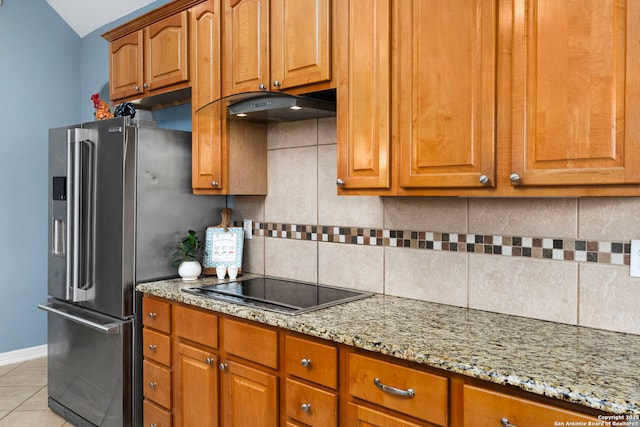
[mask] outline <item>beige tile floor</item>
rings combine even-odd
[[[0,366],[0,427],[22,427],[41,426],[45,427],[62,426],[69,427],[73,425],[50,410],[47,405],[47,358],[40,358],[32,360],[8,365]]]

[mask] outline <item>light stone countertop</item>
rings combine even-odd
[[[640,415],[640,336],[613,332],[456,307],[403,298],[380,295],[294,316],[276,313],[181,292],[180,288],[219,283],[215,277],[204,277],[189,283],[176,279],[139,284],[136,289],[144,293],[332,341],[499,384],[514,386],[529,392],[613,413]],[[257,276],[244,274],[241,279]]]

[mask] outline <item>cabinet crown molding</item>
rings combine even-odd
[[[102,34],[101,36],[108,41],[111,42],[121,37],[134,32],[174,14],[190,8],[206,0],[175,0],[169,3],[138,17]]]

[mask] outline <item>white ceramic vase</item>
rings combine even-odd
[[[178,273],[180,277],[181,277],[183,281],[189,281],[196,280],[202,272],[202,268],[199,261],[184,261],[180,263],[178,269]]]

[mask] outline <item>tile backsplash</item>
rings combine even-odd
[[[234,221],[254,220],[253,240],[245,240],[244,270],[264,274],[353,288],[453,305],[636,334],[640,334],[640,279],[629,277],[630,240],[640,236],[640,198],[493,199],[487,198],[336,196],[336,169],[335,119],[269,124],[268,153],[268,196],[235,196],[232,203]]]

